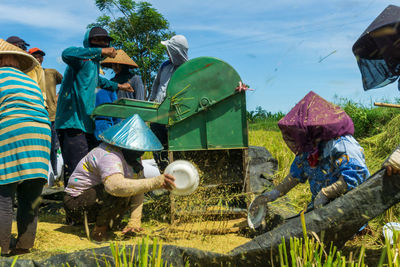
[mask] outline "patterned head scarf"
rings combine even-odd
[[[278,125],[282,133],[284,140],[290,149],[297,155],[306,152],[312,152],[316,150],[320,141],[325,141],[345,135],[349,134],[354,135],[354,126],[350,117],[339,107],[327,101],[312,91],[310,91],[306,96],[291,109],[287,115],[278,122]]]

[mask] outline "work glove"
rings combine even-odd
[[[248,224],[250,228],[254,230],[255,229],[261,226],[261,224],[265,217],[267,211],[266,204],[275,200],[280,196],[280,191],[276,189],[267,192],[265,192],[260,195],[256,197],[250,205],[248,211]]]
[[[400,146],[395,149],[395,150],[385,161],[383,164],[383,167],[385,167],[389,176],[393,174],[391,173],[395,174],[400,173]]]
[[[327,196],[325,196],[321,190],[317,195],[314,200],[314,208],[320,208],[329,202],[329,200]]]
[[[273,190],[265,192],[264,192],[255,198],[252,203],[252,206],[258,206],[265,205],[269,202],[272,202],[276,200],[280,195],[280,191],[276,189],[273,189]]]
[[[265,192],[264,192],[260,195],[263,196],[265,200],[265,203],[270,202],[272,202],[276,200],[280,195],[280,191],[276,189],[273,189],[273,190]]]

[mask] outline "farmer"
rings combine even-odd
[[[46,100],[45,100],[50,122],[51,122],[51,141],[50,160],[54,174],[57,176],[57,149],[59,148],[59,144],[55,128],[55,117],[56,113],[57,101],[56,85],[61,84],[63,76],[57,70],[48,68],[43,68],[45,76],[45,88]],[[29,54],[36,58],[38,62],[42,65],[46,53],[39,48],[35,47],[28,50]]]
[[[145,98],[144,86],[141,77],[131,72],[131,68],[132,69],[140,67],[122,50],[117,50],[116,53],[117,53],[115,58],[107,58],[101,62],[101,66],[105,68],[111,68],[116,75],[110,80],[119,83],[124,83],[129,82],[134,90],[133,92],[118,90],[117,93],[118,99],[125,98],[135,99],[140,100],[144,100]]]
[[[0,160],[0,247],[2,255],[18,254],[27,253],[34,243],[37,226],[38,211],[42,189],[47,180],[48,173],[49,155],[51,137],[50,124],[41,91],[36,82],[26,74],[38,64],[37,60],[23,50],[0,39],[0,97],[3,101],[0,101],[0,151],[1,155]],[[11,233],[13,217],[13,200],[16,194],[18,202],[17,217],[17,225],[18,233],[16,244],[10,248]]]
[[[169,81],[176,69],[188,60],[188,48],[189,48],[187,40],[184,35],[174,35],[171,39],[161,42],[166,48],[169,59],[162,64],[158,72],[154,81],[149,100],[154,101],[159,103],[163,102],[166,96],[166,92]],[[151,123],[150,126],[152,130],[161,142],[164,148],[164,149],[168,149],[168,135],[166,126],[161,124],[155,123]],[[168,164],[168,155],[166,151],[152,153],[156,162],[162,172]]]
[[[117,50],[117,54],[115,58],[107,58],[101,63],[101,67],[112,68],[115,74],[111,81],[122,83],[129,82],[134,90],[134,92],[129,92],[121,90],[116,91],[112,91],[101,89],[97,92],[96,97],[96,106],[106,103],[112,103],[118,99],[125,98],[144,100],[144,86],[140,76],[134,74],[130,72],[130,68],[138,68],[138,65],[122,50]],[[100,140],[99,136],[102,132],[120,121],[120,119],[111,117],[97,116],[95,120],[95,129],[94,133],[97,140]]]
[[[352,120],[346,113],[337,106],[330,103],[311,91],[283,118],[277,123],[286,143],[296,156],[291,166],[289,175],[278,185],[272,190],[261,194],[257,201],[261,204],[271,202],[284,195],[299,183],[309,182],[312,195],[312,201],[308,208],[318,208],[363,183],[370,175],[365,162],[363,149],[353,137],[354,127]]]
[[[34,68],[27,73],[27,75],[37,82],[38,85],[42,92],[45,102],[47,97],[45,91],[46,91],[45,84],[45,77],[44,72],[40,64],[37,64]],[[16,46],[25,51],[26,51],[30,44],[26,43],[24,40],[17,36],[11,36],[6,39],[6,41]],[[44,105],[47,105],[46,101]]]
[[[99,62],[106,57],[116,57],[116,50],[109,45],[112,38],[108,35],[107,31],[100,27],[93,27],[86,32],[83,43],[84,47],[70,47],[64,50],[62,54],[63,61],[68,65],[65,71],[59,95],[56,116],[56,127],[61,147],[65,170],[64,181],[64,185],[67,185],[69,177],[81,159],[93,148],[98,144],[93,134],[94,130],[94,122],[91,115],[95,105],[95,89],[97,86],[111,91],[122,90],[133,92],[132,88],[129,83],[120,84],[113,82],[99,76]]]
[[[141,221],[143,197],[143,193],[162,188],[170,190],[175,187],[173,176],[163,175],[147,179],[137,179],[133,176],[139,174],[143,168],[140,162],[140,156],[146,151],[162,150],[162,145],[140,117],[136,114],[113,126],[102,133],[100,137],[104,142],[87,154],[79,163],[69,180],[68,185],[65,190],[64,204],[67,215],[75,222],[82,222],[86,213],[89,222],[95,222],[95,227],[92,233],[92,239],[98,241],[107,240],[107,232],[110,228],[111,224],[115,225],[121,220],[123,215],[132,209],[130,219],[127,226],[123,230],[123,234],[141,231]]]
[[[400,146],[398,146],[394,151],[386,160],[383,164],[383,166],[386,170],[387,175],[390,176],[393,174],[396,175],[396,174],[400,174]]]

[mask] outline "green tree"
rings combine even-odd
[[[95,0],[97,6],[102,13],[97,19],[96,23],[91,24],[87,27],[96,26],[100,26],[108,30],[110,36],[114,38],[113,45],[116,49],[122,49],[139,65],[139,69],[135,69],[134,72],[140,75],[145,85],[148,97],[155,76],[162,62],[167,59],[165,48],[159,41],[168,39],[174,35],[174,32],[170,31],[168,21],[148,2],[136,2],[132,0]]]

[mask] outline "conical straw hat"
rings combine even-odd
[[[134,114],[134,115],[128,118],[109,128],[99,135],[100,139],[112,145],[122,148],[139,151],[158,151],[163,149],[163,146],[155,135],[138,114]]]
[[[16,46],[13,45],[9,43],[2,39],[0,39],[0,55],[5,54],[11,54],[17,57],[18,61],[20,64],[20,70],[26,73],[33,69],[35,66],[39,64],[37,60],[32,56],[25,51]]]
[[[105,59],[105,60],[101,62],[101,66],[111,68],[111,64],[114,63],[119,64],[123,64],[128,66],[131,68],[138,68],[138,65],[122,50],[117,50],[117,54],[115,58],[111,58],[109,57]]]

